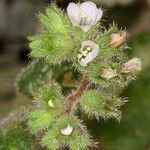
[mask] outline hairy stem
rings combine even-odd
[[[71,111],[73,106],[79,105],[77,104],[80,102],[80,98],[83,96],[84,92],[88,89],[89,85],[89,80],[88,76],[84,76],[80,86],[76,92],[74,94],[69,97],[68,96],[69,110],[67,111]]]

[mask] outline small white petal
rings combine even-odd
[[[77,26],[78,25],[79,25],[80,18],[79,17],[79,6],[74,3],[70,3],[67,8],[67,12],[70,19],[73,25]]]
[[[61,130],[61,134],[68,136],[72,134],[73,130],[73,127],[68,124],[66,128]]]
[[[98,9],[97,12],[97,16],[96,21],[99,21],[102,17],[103,13],[101,9]]]
[[[82,3],[80,8],[80,12],[87,14],[88,18],[92,19],[90,20],[95,20],[97,12],[97,8],[95,3],[91,2],[85,2],[83,3]]]
[[[82,28],[86,31],[87,31],[93,26],[101,19],[102,15],[102,10],[101,9],[97,9],[96,4],[92,2],[84,2],[86,3],[82,3],[80,11],[86,14],[87,14],[88,20],[87,18],[88,22],[87,20],[87,25]]]
[[[48,106],[54,108],[55,107],[51,98],[48,102]]]
[[[92,27],[90,26],[81,26],[81,29],[85,32],[86,32]]]

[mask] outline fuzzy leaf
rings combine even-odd
[[[54,122],[56,117],[58,116],[56,115],[60,115],[59,112],[55,111],[56,110],[51,110],[51,112],[50,112],[43,110],[37,110],[30,112],[28,115],[29,122],[28,123],[29,127],[33,130],[31,130],[33,134],[34,133],[35,134],[43,129],[48,128],[50,124],[51,125]]]
[[[41,142],[43,146],[47,146],[49,150],[57,149],[58,148],[63,146],[64,145],[69,145],[72,150],[76,150],[87,149],[88,147],[88,146],[92,145],[92,141],[91,141],[89,136],[88,134],[82,125],[75,119],[72,116],[64,115],[62,117],[57,120],[57,121],[53,126],[50,131],[49,130],[43,138]],[[72,131],[71,135],[66,136],[61,133],[61,130],[67,127],[68,124],[73,127],[73,131]]]
[[[19,76],[18,76],[16,84],[17,90],[21,92],[23,94],[28,96],[32,96],[35,91],[41,87],[49,81],[53,74],[52,71],[51,66],[49,64],[42,60],[37,60],[39,61],[35,61],[28,66],[27,68],[23,69],[23,70]]]
[[[74,45],[74,43],[71,37],[69,36],[64,35],[59,33],[60,34],[53,34],[46,32],[48,33],[43,33],[42,35],[35,37],[30,38],[31,44],[30,42],[30,47],[32,50],[30,54],[32,56],[39,58],[46,58],[48,62],[54,64],[58,64],[67,59],[69,59],[70,56],[72,52]]]
[[[54,110],[59,108],[60,109],[63,105],[64,98],[62,94],[61,93],[61,87],[59,87],[59,85],[55,83],[50,83],[48,84],[44,87],[38,90],[37,91],[34,95],[34,96],[37,101],[38,105],[40,105],[40,107],[49,111],[51,109],[55,109]],[[52,102],[55,107],[53,108],[51,108],[49,105],[49,101],[51,100]]]
[[[55,33],[60,33],[67,34],[68,32],[69,27],[71,24],[69,20],[65,14],[60,9],[59,10],[55,4],[51,4],[51,6],[49,6],[46,10],[46,15],[44,14],[39,14],[38,16],[41,22],[47,29],[48,30],[52,33],[52,32]]]
[[[107,96],[97,91],[97,92],[93,90],[90,90],[86,92],[82,99],[81,103],[82,109],[90,115],[95,115],[97,117],[107,118],[114,117],[118,119],[120,119],[120,117],[121,113],[119,109],[122,104],[121,100],[118,98]]]
[[[55,83],[56,84],[50,84],[43,88],[38,90],[37,91],[34,96],[37,103],[38,108],[37,106],[36,110],[29,112],[28,117],[28,123],[33,133],[35,134],[40,131],[44,129],[49,127],[55,120],[58,117],[62,114],[62,110],[63,102],[64,99],[60,92],[59,86]],[[49,102],[50,100],[53,105],[54,106],[49,105]]]
[[[0,132],[0,150],[20,150],[18,149],[25,150],[31,150],[33,146],[35,143],[34,144],[35,139],[33,135],[31,135],[28,131],[23,129],[24,128],[18,127],[14,127],[12,128],[7,131]]]
[[[63,145],[66,144],[68,145],[74,150],[86,149],[88,146],[92,145],[92,140],[91,142],[90,137],[87,132],[81,124],[79,120],[75,119],[72,115],[68,114],[65,110],[65,105],[63,96],[61,95],[59,86],[57,84],[53,84],[41,89],[35,94],[35,98],[38,104],[38,108],[34,111],[31,111],[28,115],[28,119],[29,119],[28,123],[30,127],[32,132],[35,134],[40,131],[47,129],[47,131],[42,140],[42,145],[48,147],[49,150],[57,149]],[[68,136],[61,133],[61,130],[67,127],[67,125],[70,125],[73,129],[72,133]],[[49,100],[52,100],[54,107],[48,104]]]
[[[40,59],[36,61],[35,61],[28,66],[24,69],[23,70],[18,76],[16,82],[16,87],[18,91],[25,95],[29,96],[33,96],[33,95],[37,90],[38,89],[42,87],[46,84],[49,83],[50,80],[55,80],[61,84],[62,82],[62,78],[63,78],[69,64],[66,62],[64,62],[61,66],[57,65],[52,65],[48,64],[45,60],[41,59]]]

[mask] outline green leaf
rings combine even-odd
[[[51,80],[55,80],[61,84],[64,77],[64,75],[70,64],[66,62],[64,62],[61,66],[57,65],[52,65],[48,64],[45,60],[41,59],[35,61],[28,66],[24,69],[23,70],[18,76],[16,82],[16,87],[18,91],[25,95],[29,96],[33,96],[33,95],[37,90],[38,89],[42,87],[46,84],[50,82]]]
[[[121,113],[119,109],[122,104],[121,100],[118,98],[113,97],[105,95],[98,91],[92,90],[90,90],[86,92],[81,101],[81,105],[83,110],[90,115],[93,115],[97,117],[97,118],[101,117],[104,118],[108,118],[115,117],[116,119],[120,119],[120,117]]]
[[[43,25],[52,33],[60,33],[67,34],[70,26],[71,26],[71,23],[66,15],[59,9],[57,7],[55,4],[51,4],[46,10],[46,15],[44,14],[39,14],[38,17]]]
[[[71,37],[66,35],[60,34],[52,34],[48,32],[46,32],[39,36],[30,38],[31,44],[30,42],[30,47],[32,51],[31,51],[30,55],[39,58],[46,58],[46,60],[50,63],[55,64],[59,64],[67,59],[69,59],[72,53],[72,51],[74,47],[74,43]]]
[[[90,140],[90,136],[88,134],[86,130],[80,122],[72,116],[68,115],[62,115],[64,116],[60,117],[50,130],[49,130],[43,138],[41,143],[43,146],[47,146],[49,150],[57,149],[58,148],[63,146],[64,145],[69,145],[72,150],[76,150],[87,149],[89,145],[90,146],[92,145],[92,141]],[[69,125],[74,128],[73,129],[72,133],[69,135],[63,135],[61,132],[61,130],[67,127]]]
[[[55,120],[56,117],[60,115],[58,111],[53,110],[50,112],[43,110],[37,110],[30,112],[28,115],[28,120],[29,118],[28,124],[31,129],[32,133],[36,134],[38,132],[44,129],[49,127]]]
[[[30,112],[29,111],[28,118],[28,124],[31,129],[31,131],[35,134],[40,131],[47,128],[61,115],[62,115],[63,110],[64,109],[60,107],[63,107],[64,99],[60,92],[60,87],[55,83],[51,84],[50,84],[42,88],[37,90],[37,93],[35,93],[34,97],[37,103],[37,109]],[[51,106],[49,102],[49,101],[51,101]]]
[[[14,127],[6,131],[0,132],[0,150],[20,150],[18,149],[25,150],[31,150],[34,144],[35,144],[35,140],[34,136],[29,133],[30,132],[20,127]]]
[[[54,83],[50,83],[46,85],[44,85],[46,86],[42,88],[37,90],[37,91],[34,95],[35,98],[38,104],[39,104],[41,108],[46,109],[49,111],[50,109],[54,110],[52,109],[56,110],[54,109],[61,109],[59,110],[63,109],[60,107],[63,107],[64,98],[61,92],[61,88],[58,84]],[[53,101],[52,102],[54,106],[54,107],[53,109],[50,105],[49,107],[49,101]]]
[[[28,66],[27,68],[23,69],[23,70],[20,75],[19,75],[17,79],[16,86],[17,90],[23,94],[28,96],[32,96],[35,91],[47,83],[51,78],[53,74],[52,70],[50,65],[41,59],[42,60],[35,61]]]

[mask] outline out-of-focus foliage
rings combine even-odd
[[[3,35],[6,29],[6,19],[7,21],[6,14],[6,9],[5,0],[1,0],[0,3],[0,35]]]
[[[32,148],[34,144],[34,136],[31,135],[28,131],[23,129],[24,128],[18,127],[14,127],[9,130],[7,131],[0,132],[0,150],[32,150]]]
[[[102,4],[110,7],[117,4],[124,5],[126,5],[131,3],[135,0],[91,0],[94,2],[98,4]],[[87,0],[83,0],[85,1]]]
[[[42,9],[46,4],[46,2],[43,2],[39,0],[16,0],[12,2],[11,1],[1,0],[0,3],[0,38],[17,38],[21,37],[22,38],[27,36],[30,34],[35,32],[36,30],[36,25],[34,16],[37,11],[42,10]]]
[[[136,1],[137,0],[90,0],[98,4],[102,4],[106,6],[111,7],[118,4],[119,5],[128,5]],[[142,2],[147,1],[150,3],[150,0],[143,0],[144,1]],[[81,1],[85,1],[87,0],[83,0]]]
[[[129,53],[131,56],[135,55],[141,58],[142,62],[142,68],[145,69],[149,67],[150,65],[150,32],[146,32],[148,33],[143,33],[134,38],[133,37],[129,44],[130,46],[131,48],[132,46],[132,50],[129,51]]]

